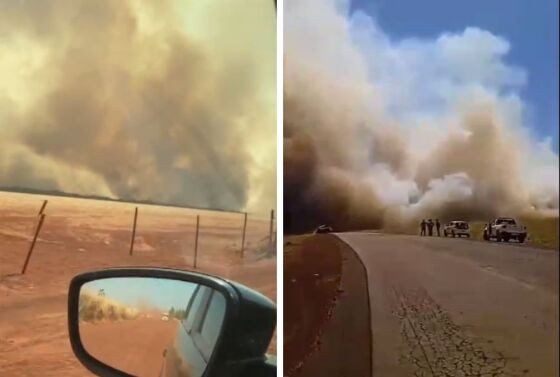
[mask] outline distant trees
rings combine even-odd
[[[173,307],[172,306],[168,312],[169,317],[175,318],[181,320],[186,318],[186,309],[176,309]]]

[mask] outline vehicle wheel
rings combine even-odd
[[[488,233],[485,231],[483,234],[483,238],[485,241],[489,241]]]
[[[500,233],[496,233],[496,240],[497,242],[501,242],[502,240]]]
[[[526,236],[520,236],[518,239],[519,243],[524,243]]]
[[[470,238],[470,234],[467,234],[466,237],[469,238]]]
[[[452,232],[452,237],[455,238],[456,236],[455,232]]]

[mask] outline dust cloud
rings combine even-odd
[[[234,210],[267,211],[275,207],[276,184],[275,12],[273,4],[255,0],[240,2],[200,1],[80,0],[16,1],[0,0],[0,186],[58,190],[72,193],[101,195],[128,200],[144,200]]]
[[[286,232],[306,231],[324,222],[339,230],[388,227],[404,227],[423,218],[486,220],[494,216],[558,213],[558,155],[547,140],[537,141],[530,131],[520,90],[528,80],[523,69],[505,64],[504,57],[510,49],[508,41],[487,31],[472,27],[456,33],[444,33],[436,38],[392,40],[369,15],[361,12],[350,13],[348,1],[286,1],[284,35],[285,56],[284,77],[284,219]]]

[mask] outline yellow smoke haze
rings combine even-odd
[[[272,1],[138,1],[81,0],[17,1],[0,0],[0,186],[54,189],[75,193],[105,195],[122,199],[151,200],[176,204],[239,210],[266,211],[275,206],[276,143],[275,12]]]

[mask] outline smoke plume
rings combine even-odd
[[[104,195],[116,198],[146,200],[229,209],[267,210],[275,206],[275,121],[275,13],[273,4],[260,1],[229,2],[110,0],[79,0],[16,1],[0,0],[0,185],[60,190],[75,193]]]
[[[307,230],[322,223],[328,223],[338,229],[348,229],[404,226],[422,218],[485,220],[493,216],[512,216],[558,210],[558,154],[553,151],[549,141],[537,141],[532,133],[525,105],[519,94],[529,78],[523,69],[509,65],[505,59],[511,47],[507,40],[488,31],[474,27],[428,39],[409,38],[395,41],[389,38],[370,16],[360,11],[349,13],[349,2],[333,0],[286,1],[284,33],[285,58],[284,77],[284,199],[286,231]]]

